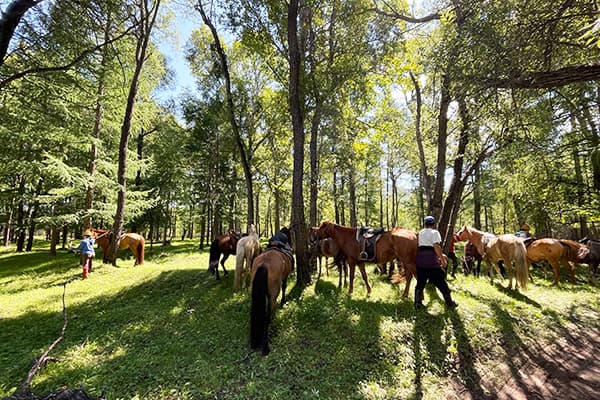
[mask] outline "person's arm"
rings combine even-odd
[[[434,246],[434,250],[440,262],[440,264],[442,268],[446,268],[447,264],[447,259],[443,254],[441,247],[439,243],[434,243],[433,248]]]

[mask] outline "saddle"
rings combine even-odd
[[[376,258],[376,243],[380,237],[385,231],[383,227],[377,228],[362,227],[357,229],[357,240],[359,244],[361,251],[359,255],[359,261],[365,261],[374,262]]]
[[[291,248],[287,243],[279,241],[273,240],[275,241],[270,241],[266,247],[265,251],[274,250],[278,251],[282,253],[286,256],[287,256],[289,260],[293,270],[294,263],[293,252]]]

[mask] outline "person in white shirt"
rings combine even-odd
[[[447,258],[443,255],[441,247],[441,235],[435,228],[435,219],[432,215],[424,218],[424,228],[418,233],[418,251],[416,260],[417,272],[417,284],[415,290],[415,310],[423,309],[424,288],[429,280],[440,290],[444,298],[447,308],[454,308],[459,305],[451,299],[451,292],[446,281],[444,268],[447,266]]]

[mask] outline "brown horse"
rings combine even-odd
[[[265,355],[269,353],[269,336],[268,331],[271,320],[277,304],[276,301],[280,292],[282,293],[281,304],[283,306],[285,299],[285,294],[287,283],[287,279],[292,270],[292,261],[290,257],[282,251],[276,248],[270,248],[259,255],[253,260],[251,279],[251,302],[250,325],[250,345],[253,350],[262,349],[262,354]]]
[[[532,240],[527,246],[527,258],[530,263],[535,263],[545,261],[549,263],[553,269],[554,279],[553,285],[558,285],[560,278],[560,264],[567,266],[569,271],[570,279],[572,283],[576,282],[574,271],[577,263],[583,262],[589,253],[589,248],[580,243],[570,240],[547,238]]]
[[[322,240],[317,239],[316,234],[318,227],[311,227],[309,236],[310,246],[312,256],[317,258],[318,264],[318,272],[317,281],[320,277],[322,272],[322,259],[325,258],[325,262],[326,276],[329,276],[329,265],[328,260],[330,256],[334,259],[334,263],[338,268],[339,273],[338,288],[340,288],[342,284],[342,274],[345,288],[347,284],[348,267],[344,255],[333,239],[329,238],[321,239]]]
[[[477,230],[475,228],[464,226],[457,234],[459,241],[469,240],[474,244],[480,254],[484,256],[488,265],[492,284],[494,277],[492,263],[498,274],[502,275],[497,265],[498,260],[503,260],[505,266],[508,270],[509,280],[509,288],[513,289],[513,277],[515,281],[514,287],[516,291],[517,284],[526,291],[528,278],[528,270],[527,253],[523,240],[512,234],[506,234],[498,236]]]
[[[418,245],[416,233],[406,229],[400,228],[396,228],[391,231],[384,232],[376,243],[375,258],[375,263],[387,263],[397,258],[405,267],[406,273],[406,284],[403,296],[407,297],[411,279],[416,273],[416,254]],[[350,282],[348,292],[351,295],[353,291],[353,284],[356,265],[358,265],[360,271],[367,290],[367,294],[371,294],[371,288],[369,284],[365,268],[365,261],[361,258],[360,254],[362,250],[357,237],[357,228],[346,227],[325,220],[320,226],[315,235],[319,239],[332,238],[341,251],[345,256],[350,268]]]
[[[219,270],[218,272],[219,257],[222,255],[220,263],[222,267],[224,275],[228,275],[228,272],[225,267],[224,263],[230,255],[236,254],[236,250],[237,242],[241,235],[233,229],[231,229],[227,234],[217,236],[211,244],[209,252],[209,272],[216,275],[216,279],[220,281]]]
[[[129,248],[132,252],[135,259],[134,266],[144,264],[145,246],[145,240],[142,235],[135,233],[123,233],[118,239],[119,249]],[[107,264],[107,252],[112,241],[113,236],[112,231],[92,228],[91,230],[95,236],[96,242],[103,252],[103,262]]]

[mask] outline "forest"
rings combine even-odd
[[[463,223],[498,233],[514,232],[526,221],[538,236],[577,238],[598,235],[600,179],[599,28],[597,3],[588,1],[459,1],[417,2],[368,0],[283,2],[246,0],[217,2],[16,0],[4,1],[0,23],[1,219],[3,244],[16,243],[17,252],[30,250],[35,233],[45,231],[53,252],[88,226],[145,233],[151,241],[167,243],[173,238],[196,238],[201,247],[232,226],[241,230],[253,222],[264,237],[288,225],[292,230],[300,265],[307,261],[304,244],[308,228],[328,219],[343,225],[418,228],[425,214],[437,217],[444,241]],[[175,40],[178,14],[198,21],[190,37],[181,47],[196,85],[191,92],[159,101],[156,93],[175,85],[167,56],[158,49],[161,41]]]
[[[499,233],[516,231],[524,221],[534,227],[535,235],[577,238],[597,233],[600,172],[597,5],[590,1],[496,2],[313,1],[285,3],[257,1],[216,2],[80,1],[5,1],[0,28],[1,164],[3,241],[17,243],[17,251],[30,250],[34,234],[43,228],[54,247],[89,226],[144,232],[151,240],[167,242],[174,237],[197,237],[201,246],[229,227],[243,228],[254,222],[264,236],[290,224],[297,238],[305,238],[307,228],[329,219],[348,226],[418,227],[424,215],[438,216],[445,239],[462,222]],[[178,12],[196,17],[198,25],[182,48],[196,84],[194,92],[159,103],[155,93],[174,84],[166,56],[159,51],[158,42],[172,40]]]

